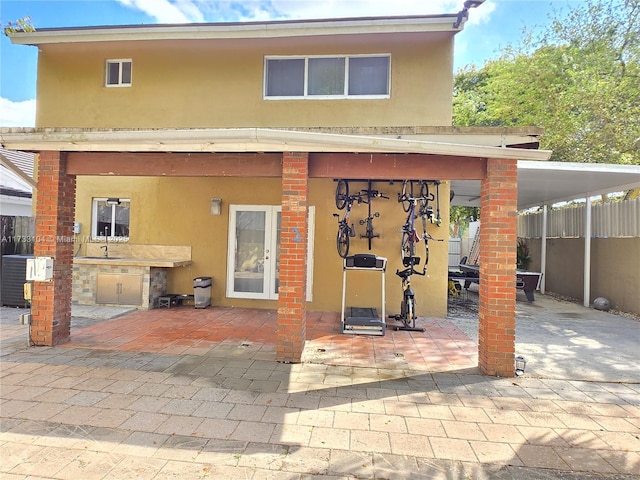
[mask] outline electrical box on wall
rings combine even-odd
[[[81,228],[82,224],[80,222],[76,222],[74,223],[73,232],[74,234],[78,234],[81,232]]]
[[[53,259],[50,257],[36,257],[34,258],[28,258],[26,266],[26,281],[47,281],[53,279]]]

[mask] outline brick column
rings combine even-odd
[[[277,362],[296,363],[301,361],[306,335],[306,284],[307,268],[306,264],[308,228],[308,153],[283,152],[281,236],[280,237],[280,265],[276,357]]]
[[[487,163],[487,175],[481,185],[480,275],[479,300],[479,367],[484,374],[493,376],[512,377],[514,373],[516,281],[517,205],[517,160],[489,159]]]
[[[76,182],[74,176],[66,174],[66,160],[64,152],[44,151],[39,154],[38,172],[34,256],[53,257],[53,279],[46,282],[33,282],[31,337],[32,344],[50,346],[68,341],[70,336],[72,283],[72,269],[74,246],[73,224],[74,218]]]

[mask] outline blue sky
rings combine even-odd
[[[456,13],[462,8],[463,0],[231,0],[0,0],[0,18],[3,26],[10,21],[29,16],[35,28],[135,24],[254,21],[277,19],[290,19]],[[505,44],[520,44],[523,28],[531,29],[543,26],[548,22],[550,13],[557,11],[563,12],[581,0],[487,0],[484,4],[471,11],[463,32],[456,36],[455,70],[471,64],[482,65],[488,60],[497,57]],[[35,47],[13,45],[3,34],[0,43],[0,126],[34,126],[37,52]]]

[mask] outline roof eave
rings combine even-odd
[[[359,153],[410,153],[469,157],[522,159],[540,161],[549,159],[552,151],[523,149],[397,138],[389,138],[373,136],[351,135],[256,128],[218,129],[174,129],[138,130],[58,129],[43,128],[33,129],[5,129],[0,130],[0,140],[4,148],[31,151],[102,151],[171,152],[306,152]]]
[[[13,44],[34,45],[89,42],[157,40],[229,39],[303,37],[323,35],[348,35],[394,33],[450,32],[454,34],[462,30],[463,26],[453,27],[456,15],[444,15],[399,17],[382,17],[262,22],[232,23],[201,23],[197,24],[109,26],[51,29],[42,29],[31,32],[17,32],[9,36]]]

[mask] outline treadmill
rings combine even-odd
[[[384,336],[386,331],[385,314],[385,275],[387,262],[386,258],[377,256],[372,254],[358,254],[345,257],[343,263],[343,286],[342,295],[341,328],[343,334],[363,334]],[[380,272],[381,276],[381,317],[375,308],[367,307],[345,307],[346,303],[346,295],[347,271],[361,270],[373,272]]]

